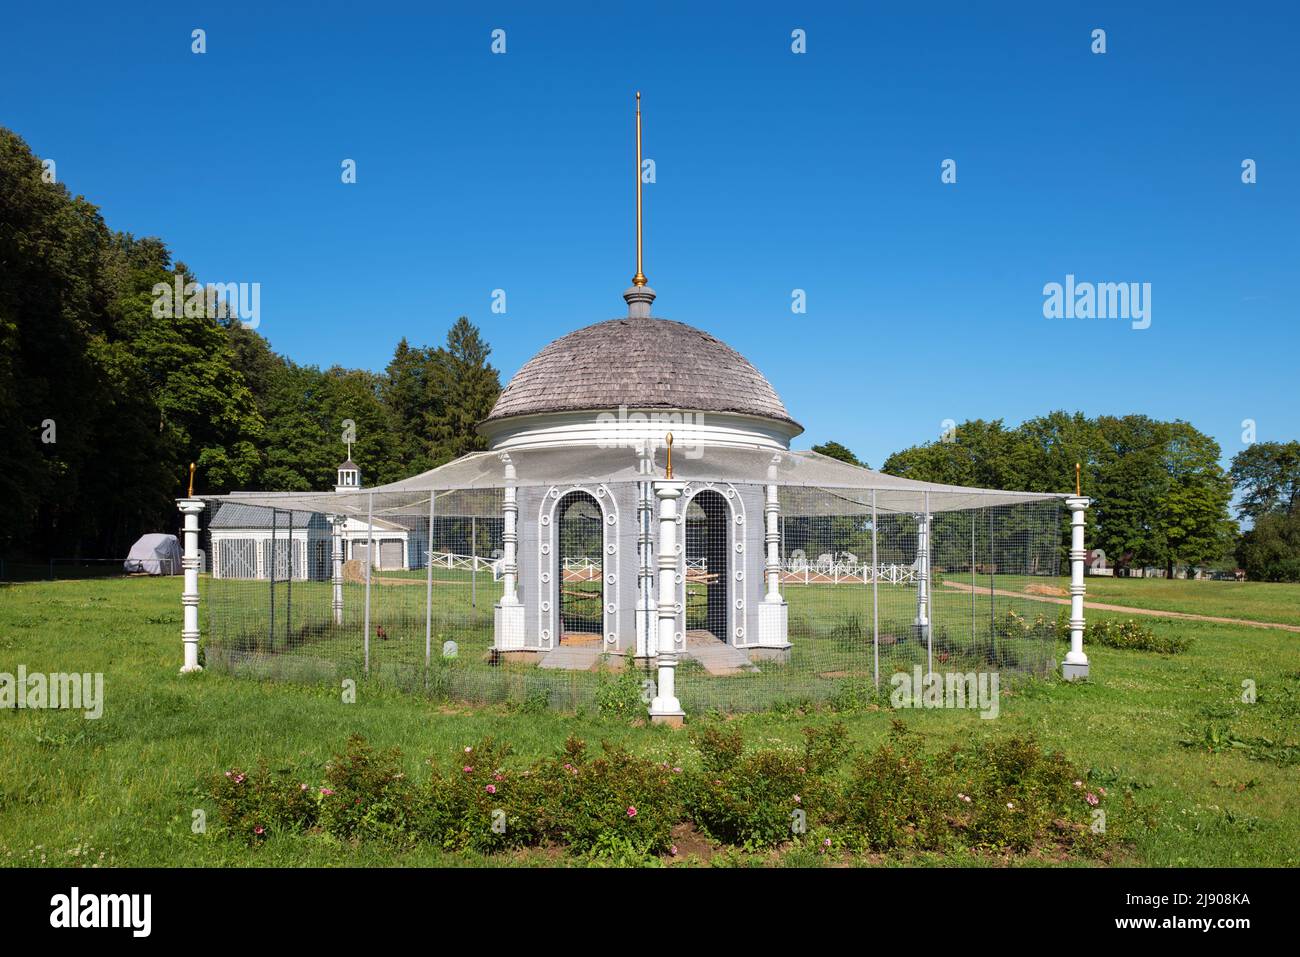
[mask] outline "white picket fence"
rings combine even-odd
[[[878,563],[874,566],[868,562],[857,561],[854,556],[848,555],[840,558],[824,555],[812,562],[798,558],[790,558],[782,564],[782,582],[794,584],[837,584],[849,582],[867,584],[910,584],[917,582],[917,570],[915,566],[893,563]]]
[[[472,572],[478,572],[484,570],[490,570],[494,581],[499,581],[501,559],[467,555],[451,552],[430,552],[429,558],[434,568],[461,569]]]
[[[869,562],[856,561],[856,557],[846,553],[837,558],[825,554],[812,562],[795,557],[782,563],[782,582],[794,584],[834,584],[847,583],[914,584],[917,580],[916,566],[894,563],[879,563],[873,567]],[[601,571],[600,560],[586,558],[567,558],[562,563],[565,574],[576,579],[588,579],[598,577]],[[693,570],[707,572],[707,560],[702,558],[685,560],[688,573]]]

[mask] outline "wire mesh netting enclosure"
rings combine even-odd
[[[933,487],[883,476],[877,488],[799,484],[771,469],[762,483],[688,469],[679,486],[675,595],[656,595],[660,509],[651,477],[617,481],[573,474],[562,481],[482,477],[449,489],[392,486],[346,494],[228,496],[209,499],[206,518],[206,665],[241,673],[306,680],[368,679],[440,697],[479,702],[541,702],[564,710],[593,706],[615,674],[634,669],[653,680],[660,612],[672,618],[678,694],[685,712],[758,710],[785,704],[831,700],[852,691],[889,687],[891,674],[902,671],[1046,673],[1054,664],[1060,598],[1061,497]],[[812,477],[877,475],[856,469],[842,472],[818,464]]]

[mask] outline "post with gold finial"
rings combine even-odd
[[[183,656],[182,674],[197,672],[202,670],[199,660],[199,600],[198,578],[202,560],[199,544],[199,516],[206,504],[200,499],[194,498],[193,489],[195,463],[190,463],[187,497],[177,500],[178,509],[184,517],[183,532],[183,555],[182,559],[183,581],[182,604],[183,613],[182,630]]]
[[[786,661],[789,657],[791,645],[788,639],[788,608],[781,593],[780,522],[780,500],[777,482],[779,466],[782,462],[782,455],[776,452],[768,463],[764,510],[765,528],[765,567],[766,589],[764,597],[757,607],[757,648],[751,637],[750,657]]]
[[[1071,570],[1070,599],[1070,648],[1065,657],[1062,667],[1062,675],[1065,680],[1076,680],[1089,677],[1089,660],[1083,648],[1083,641],[1085,628],[1084,599],[1086,588],[1084,578],[1084,565],[1086,554],[1084,535],[1085,531],[1085,513],[1090,504],[1090,499],[1081,495],[1081,464],[1076,462],[1076,494],[1065,500],[1071,514],[1071,544],[1069,555]]]
[[[642,134],[640,100],[642,95],[637,90],[636,97],[635,128],[635,169],[636,209],[636,271],[632,281],[632,286],[623,294],[629,308],[629,318],[649,318],[651,305],[655,298],[654,290],[649,287],[643,269],[643,215],[642,192],[643,175],[642,168]]]
[[[675,671],[677,663],[677,623],[684,607],[678,568],[683,551],[683,544],[677,541],[677,514],[678,502],[684,490],[684,483],[672,479],[671,464],[672,437],[670,432],[665,438],[669,456],[665,479],[654,483],[654,490],[659,502],[659,536],[657,556],[658,576],[657,690],[648,710],[652,723],[681,727],[684,720],[684,713],[675,692]]]

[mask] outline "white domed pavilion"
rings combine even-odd
[[[650,477],[655,449],[665,448],[670,434],[679,462],[718,449],[783,452],[801,431],[769,381],[742,356],[706,331],[647,314],[656,294],[645,285],[635,285],[625,293],[629,316],[587,326],[553,341],[520,368],[480,427],[492,451],[508,456],[525,450],[554,449],[581,458],[584,449],[639,453]],[[654,595],[654,498],[649,480],[634,483],[590,481],[518,488],[506,519],[506,535],[516,526],[518,592],[512,596],[510,580],[496,614],[495,645],[502,652],[543,653],[570,648],[544,664],[589,669],[602,653],[654,657],[653,623],[659,615]],[[785,605],[776,585],[765,594],[764,571],[767,527],[776,536],[777,495],[773,485],[770,504],[761,485],[703,481],[684,483],[676,512],[680,548],[675,573],[687,589],[687,602],[677,602],[674,631],[683,650],[745,669],[755,657],[782,656],[788,649]],[[726,646],[750,653],[727,655]]]

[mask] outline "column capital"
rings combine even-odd
[[[206,504],[205,500],[188,498],[186,499],[176,499],[178,510],[185,514],[199,514],[205,509]]]
[[[674,499],[680,497],[684,490],[686,483],[681,481],[673,480],[658,480],[653,483],[656,496],[662,499]]]
[[[1090,506],[1091,500],[1089,497],[1077,496],[1071,496],[1065,499],[1068,508],[1073,511],[1084,510]]]

